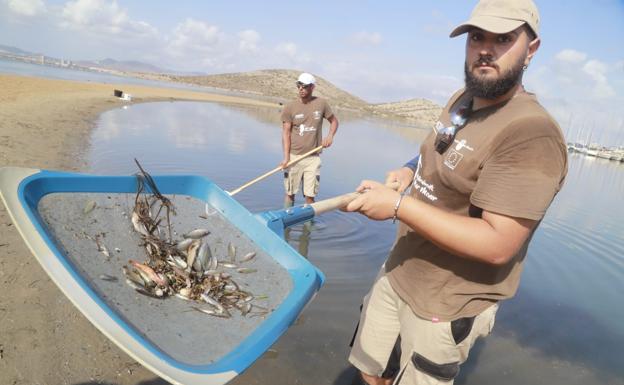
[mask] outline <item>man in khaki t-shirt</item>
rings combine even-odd
[[[326,148],[332,145],[339,123],[326,100],[313,96],[313,92],[316,82],[313,75],[303,72],[299,77],[296,84],[298,89],[299,98],[287,104],[282,112],[282,142],[284,157],[280,165],[284,169],[285,205],[292,206],[301,183],[303,180],[303,194],[307,203],[313,203],[319,189],[321,160],[318,152],[299,160],[307,153],[322,145]],[[323,119],[327,119],[330,123],[329,134],[322,139],[322,131]],[[286,166],[290,161],[299,161],[286,169]]]
[[[490,334],[499,302],[514,295],[517,290],[529,241],[553,199],[562,186],[567,170],[567,150],[560,128],[531,93],[526,92],[522,84],[522,75],[540,45],[538,10],[531,0],[481,0],[473,11],[470,20],[455,29],[450,37],[467,33],[464,88],[451,97],[434,129],[421,145],[419,156],[404,167],[389,173],[387,182],[400,181],[399,193],[373,181],[363,181],[357,190],[365,192],[346,208],[377,220],[392,218],[400,221],[394,246],[373,287],[365,299],[359,327],[349,359],[360,371],[368,384],[389,384],[392,377],[400,377],[395,384],[451,384],[477,338]],[[394,373],[389,372],[389,357],[400,335],[400,362]]]

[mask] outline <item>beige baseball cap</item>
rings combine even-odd
[[[536,36],[539,36],[539,13],[535,3],[531,0],[480,0],[473,10],[469,20],[459,25],[451,32],[450,37],[454,37],[467,32],[474,27],[482,29],[486,31],[498,34],[507,33],[516,29],[524,23],[526,23]]]

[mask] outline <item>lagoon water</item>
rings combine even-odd
[[[516,297],[502,304],[493,334],[475,346],[455,383],[460,385],[593,384],[624,384],[624,352],[624,308],[621,297],[624,292],[624,164],[570,154],[567,184],[555,200],[531,244],[520,288]],[[137,105],[103,113],[92,135],[88,158],[90,171],[99,174],[132,174],[137,171],[133,159],[137,158],[149,173],[188,173],[204,175],[226,190],[231,190],[277,166],[281,159],[279,109],[237,107],[206,103],[172,102]],[[391,223],[370,221],[359,215],[335,211],[315,218],[311,225],[297,225],[287,233],[287,241],[327,275],[326,284],[297,321],[262,358],[231,384],[351,384],[354,372],[347,363],[348,347],[358,316],[361,298],[367,291],[393,240],[395,228]],[[363,178],[383,180],[385,171],[401,165],[415,155],[426,130],[360,118],[348,118],[340,115],[341,125],[333,146],[322,153],[321,199],[352,191]],[[237,194],[235,198],[252,212],[281,208],[283,199],[282,181],[279,173]]]

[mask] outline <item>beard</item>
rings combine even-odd
[[[473,74],[470,70],[467,63],[465,63],[465,84],[466,90],[474,96],[486,99],[495,99],[507,93],[515,86],[520,83],[522,77],[525,58],[520,58],[510,69],[504,72],[496,79],[489,79]],[[475,64],[483,62],[492,65],[493,60],[489,57],[481,57]]]

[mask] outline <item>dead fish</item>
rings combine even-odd
[[[96,202],[92,200],[91,200],[87,202],[83,210],[83,214],[87,214],[95,209],[96,205]]]
[[[227,309],[220,303],[215,299],[211,297],[207,294],[206,293],[202,293],[200,297],[203,300],[210,305],[214,307],[215,307],[217,314],[220,314],[227,315],[227,318],[230,318],[231,316]]]
[[[243,257],[240,262],[245,262],[249,261],[255,257],[256,256],[256,252],[251,252],[243,256]]]
[[[193,267],[197,272],[201,272],[205,270],[213,270],[217,266],[212,267],[211,258],[212,260],[212,254],[209,246],[207,242],[202,242],[198,250],[197,255],[194,261]]]
[[[144,224],[140,222],[139,215],[135,212],[132,213],[131,221],[135,230],[136,231],[141,234],[147,237],[150,236]]]
[[[252,304],[248,302],[246,303],[241,304],[243,305],[237,305],[238,309],[240,310],[242,315],[245,316],[250,312],[252,308]]]
[[[243,274],[248,274],[257,272],[257,269],[249,268],[241,268],[237,269],[237,272]]]
[[[102,274],[98,277],[101,279],[108,282],[114,282],[118,281],[118,278],[107,274]]]
[[[179,293],[177,293],[176,292],[175,297],[177,297],[186,301],[190,301],[190,298],[183,295]]]
[[[122,269],[127,281],[131,281],[137,285],[141,287],[145,287],[146,282],[144,280],[138,273],[131,269],[128,269],[127,266],[123,266]]]
[[[197,255],[197,252],[200,246],[199,242],[195,240],[189,247],[188,251],[187,264],[186,271],[190,272],[194,264],[195,259]]]
[[[234,245],[230,242],[228,244],[228,255],[229,257],[231,262],[234,262],[235,260],[236,253],[236,249]]]
[[[158,296],[149,292],[132,281],[128,279],[126,279],[126,283],[131,287],[137,292],[141,294],[152,298],[161,299],[164,297],[162,296]]]
[[[98,251],[105,255],[107,257],[111,256],[107,248],[99,242],[99,237],[97,234],[95,237],[95,241],[98,248]]]
[[[193,238],[188,238],[178,242],[176,245],[176,249],[180,251],[186,251],[194,240]]]
[[[231,317],[229,313],[220,313],[216,310],[211,309],[207,309],[193,306],[192,308],[197,311],[207,314],[212,315],[218,317],[225,318],[229,318]]]
[[[219,262],[219,266],[220,265],[226,268],[236,268],[239,266],[234,263],[224,262]]]
[[[159,275],[150,267],[133,260],[129,260],[129,263],[138,270],[146,275],[159,286],[167,286],[167,282],[164,278]]]
[[[183,235],[184,238],[199,239],[200,239],[210,234],[210,231],[206,229],[197,229]]]

